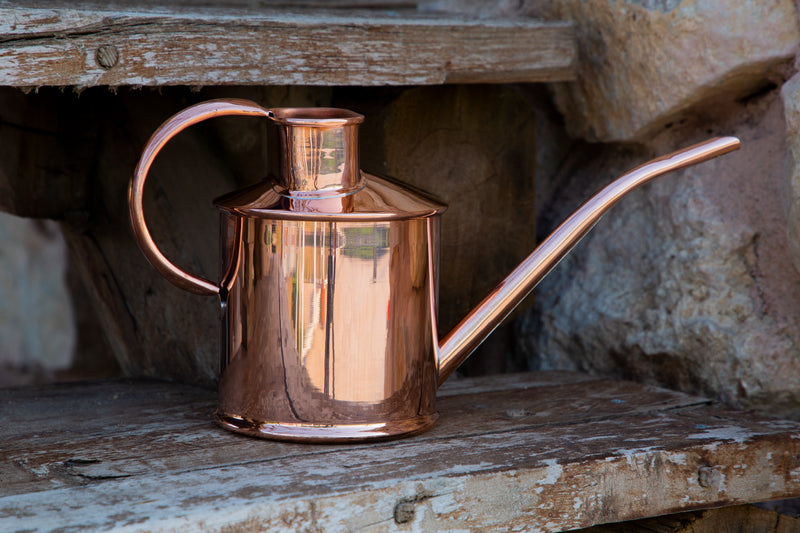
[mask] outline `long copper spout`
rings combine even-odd
[[[738,138],[721,136],[656,159],[636,168],[620,177],[591,198],[565,221],[548,237],[444,338],[439,345],[438,364],[439,368],[438,385],[442,384],[458,366],[462,363],[560,261],[592,228],[606,212],[624,196],[637,187],[661,175],[699,163],[735,150],[741,146]]]

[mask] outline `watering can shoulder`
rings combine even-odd
[[[363,186],[348,194],[316,198],[288,196],[269,179],[215,199],[214,203],[219,209],[241,217],[293,220],[324,221],[385,221],[432,217],[444,212],[448,207],[435,196],[394,179],[361,171]]]

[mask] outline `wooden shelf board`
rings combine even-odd
[[[627,382],[607,381],[569,373],[537,373],[455,381],[442,388],[439,424],[424,435],[392,442],[344,445],[301,445],[252,439],[224,431],[210,422],[216,394],[202,389],[156,382],[124,381],[59,385],[0,390],[0,419],[4,422],[0,445],[0,530],[45,531],[56,525],[84,530],[105,530],[123,526],[150,531],[196,530],[299,531],[308,529],[376,531],[394,528],[398,519],[418,528],[556,531],[702,508],[800,496],[800,423],[766,419],[723,408],[704,399]]]
[[[402,8],[337,7],[271,7],[269,3],[233,2],[223,8],[211,3],[172,2],[167,8],[151,2],[14,2],[2,0],[0,4],[0,85],[24,87],[59,86],[266,85],[416,85],[454,83],[539,82],[574,79],[576,44],[570,24],[527,19],[511,20],[482,19]]]

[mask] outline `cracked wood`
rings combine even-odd
[[[576,48],[570,24],[532,20],[499,20],[471,19],[452,14],[431,14],[409,9],[279,9],[247,4],[229,8],[193,6],[179,1],[166,8],[132,2],[117,2],[106,6],[91,2],[32,2],[23,7],[4,0],[0,4],[0,85],[27,87],[53,86],[266,85],[417,85],[451,83],[537,82],[573,79]]]
[[[92,531],[125,526],[135,531],[205,530],[278,531],[332,530],[383,531],[402,525],[413,530],[500,528],[527,531],[554,531],[694,509],[800,496],[800,423],[764,419],[719,407],[705,400],[661,389],[567,373],[535,373],[454,381],[441,389],[439,425],[422,436],[388,443],[328,446],[291,444],[250,439],[218,429],[209,421],[215,394],[199,389],[167,383],[127,381],[0,390],[0,418],[6,422],[0,445],[0,530],[46,531],[56,523]]]

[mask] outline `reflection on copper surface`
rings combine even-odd
[[[149,261],[164,277],[182,289],[199,294],[218,294],[219,288],[215,283],[187,272],[175,265],[164,256],[155,244],[145,222],[143,207],[143,192],[148,172],[156,156],[169,140],[186,128],[210,118],[229,115],[256,116],[268,116],[269,111],[252,102],[238,99],[204,101],[181,111],[163,123],[147,142],[129,185],[128,196],[129,214],[134,235],[140,248]]]
[[[326,108],[282,108],[270,110],[270,117],[280,125],[282,153],[280,181],[284,191],[294,197],[332,195],[352,192],[360,185],[357,133],[357,127],[363,120],[363,116],[346,110]]]
[[[429,195],[414,190],[410,190],[395,180],[361,171],[359,185],[356,189],[345,195],[315,197],[308,195],[301,197],[292,196],[288,197],[267,180],[216,199],[214,203],[218,207],[240,216],[286,220],[347,221],[388,221],[412,218],[422,218],[440,215],[446,210],[446,206],[439,200]]]
[[[436,373],[429,301],[431,282],[429,275],[426,219],[368,223],[279,221],[249,218],[242,227],[240,267],[226,303],[229,315],[224,327],[228,345],[229,360],[221,377],[218,419],[259,421],[257,433],[264,433],[263,425],[352,426],[353,437],[364,433],[357,425],[391,423],[412,432],[433,421]],[[340,437],[347,432],[341,427],[336,432]]]
[[[249,435],[295,441],[331,442],[388,438],[421,432],[436,422],[435,390],[616,202],[633,189],[659,175],[738,149],[738,138],[715,139],[645,164],[618,179],[584,204],[439,343],[436,322],[440,217],[446,206],[434,198],[392,180],[358,171],[357,126],[364,117],[348,110],[291,108],[266,110],[249,101],[222,100],[198,104],[169,119],[149,140],[130,185],[129,204],[134,234],[145,255],[165,277],[183,289],[204,294],[219,294],[221,309],[219,406],[214,418],[222,427]],[[155,246],[144,222],[142,195],[148,169],[161,147],[180,130],[204,119],[229,114],[268,116],[281,127],[283,148],[282,171],[277,183],[264,182],[219,198],[221,264],[219,285],[187,273],[168,261]]]

